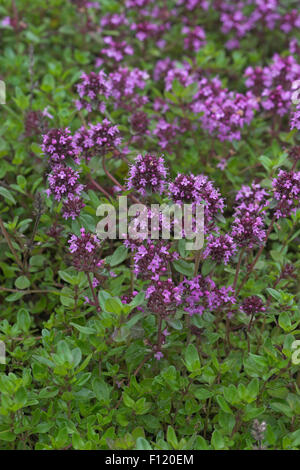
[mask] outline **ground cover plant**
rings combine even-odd
[[[0,449],[81,449],[210,450],[300,449],[300,298],[299,294],[300,194],[300,32],[300,12],[297,0],[94,0],[1,0],[0,5],[0,134],[0,347]],[[121,196],[146,208],[148,220],[143,228],[136,217],[131,221],[140,232],[147,231],[154,217],[153,204],[204,207],[204,247],[192,250],[186,247],[193,235],[183,230],[179,239],[172,224],[169,238],[150,237],[135,239],[116,235],[103,241],[96,231],[100,218],[99,207],[106,203],[117,210]],[[158,228],[164,227],[164,219],[158,218]]]

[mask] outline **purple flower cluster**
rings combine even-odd
[[[210,258],[218,263],[222,263],[222,261],[226,265],[234,254],[236,253],[237,249],[236,245],[232,237],[228,234],[215,236],[211,233],[208,237],[208,242],[206,247],[203,253],[203,259]]]
[[[253,295],[253,296],[245,298],[240,308],[245,314],[250,315],[254,315],[265,311],[266,310],[262,301],[258,296]]]
[[[176,252],[170,253],[171,244],[169,242],[158,240],[160,241],[147,240],[145,244],[141,244],[137,247],[133,258],[134,260],[134,271],[136,275],[145,279],[151,279],[154,281],[158,281],[160,276],[165,276],[168,271],[169,263],[178,258],[178,254]]]
[[[46,190],[47,195],[50,196],[50,194],[54,195],[54,199],[58,201],[64,199],[67,201],[74,199],[74,197],[80,195],[84,187],[84,186],[78,182],[80,176],[78,171],[73,170],[72,168],[60,163],[53,166],[52,171],[48,177],[49,189]]]
[[[296,109],[292,111],[292,113],[290,119],[290,126],[291,130],[294,129],[300,130],[300,106],[298,105]]]
[[[63,163],[69,157],[73,159],[78,163],[73,143],[73,137],[70,131],[67,127],[66,129],[50,129],[47,133],[43,135],[42,149],[45,155],[49,157],[50,161],[50,164]]]
[[[206,78],[202,78],[199,82],[198,91],[194,97],[191,108],[194,113],[203,113],[200,119],[202,123],[203,128],[207,130],[210,134],[215,134],[222,141],[229,140],[229,141],[241,139],[241,129],[247,124],[249,125],[254,116],[254,111],[258,109],[258,105],[257,100],[251,92],[244,94],[232,92],[222,88],[221,82],[217,77],[210,80]]]
[[[231,235],[239,246],[251,248],[258,244],[260,244],[264,241],[266,236],[264,218],[261,212],[263,208],[267,206],[267,199],[268,193],[258,184],[254,183],[250,186],[243,186],[241,190],[237,193],[236,200],[237,204],[235,208],[233,226]]]
[[[137,9],[143,8],[152,3],[153,3],[154,0],[126,0],[125,4],[127,8],[139,8]]]
[[[170,59],[170,57],[166,57],[165,59],[161,59],[157,61],[155,66],[154,68],[153,77],[155,81],[157,81],[161,79],[165,79],[167,72],[173,68],[175,68],[175,62]]]
[[[145,134],[147,131],[149,124],[149,120],[147,114],[143,111],[138,111],[132,115],[131,119],[131,123],[132,129],[136,134],[141,135]]]
[[[207,10],[209,7],[209,1],[207,0],[177,0],[177,5],[183,5],[187,10],[192,11],[196,9],[197,8]]]
[[[147,153],[145,156],[139,155],[136,158],[134,164],[130,167],[127,185],[127,189],[133,189],[140,193],[142,196],[146,196],[147,192],[150,192],[162,194],[164,190],[166,181],[167,173],[164,163],[164,159]]]
[[[235,212],[240,213],[244,210],[248,210],[249,208],[253,209],[258,212],[262,210],[263,208],[267,207],[268,203],[269,193],[257,183],[253,182],[251,186],[243,185],[237,194],[235,200],[238,204]]]
[[[45,191],[48,196],[53,195],[55,200],[63,202],[62,213],[63,218],[67,219],[70,218],[74,220],[79,214],[84,205],[83,201],[80,195],[84,187],[79,181],[79,172],[66,165],[68,158],[72,158],[73,162],[80,163],[77,150],[74,144],[74,140],[68,128],[64,129],[50,129],[48,133],[43,135],[42,151],[49,157],[49,162],[51,167],[51,171],[48,176],[49,188]]]
[[[180,284],[179,288],[182,298],[181,302],[184,306],[184,310],[190,314],[191,316],[196,314],[201,315],[203,314],[205,310],[212,312],[223,310],[230,310],[232,305],[236,302],[236,300],[233,294],[233,290],[231,286],[218,288],[213,280],[208,277],[203,277],[201,274],[190,280],[185,280]]]
[[[139,96],[136,91],[145,89],[146,81],[150,76],[146,72],[136,68],[131,70],[126,67],[120,67],[110,74],[108,78],[111,91],[110,95],[115,104],[115,108],[123,108],[129,111],[132,111],[145,104],[148,100],[146,96]]]
[[[171,91],[173,84],[174,80],[177,80],[182,86],[186,87],[190,85],[195,82],[196,78],[191,72],[191,68],[189,64],[182,64],[184,65],[183,69],[175,66],[168,67],[168,61],[165,65],[167,66],[165,77],[165,87],[166,91]],[[156,71],[157,75],[159,70]],[[161,71],[162,69],[162,65],[161,63]]]
[[[26,112],[25,119],[25,136],[28,137],[32,137],[36,135],[41,133],[41,131],[45,131],[47,130],[47,126],[44,121],[44,115],[42,111],[38,111],[30,110]]]
[[[102,16],[100,21],[101,31],[104,29],[109,30],[107,31],[119,30],[121,26],[127,26],[128,24],[128,20],[125,15],[124,13],[119,14],[113,13],[115,14],[106,14]]]
[[[175,286],[171,279],[157,281],[155,284],[151,284],[147,289],[145,298],[148,299],[147,306],[151,311],[163,317],[167,317],[171,315],[175,314],[176,307],[181,301],[181,297],[180,288]]]
[[[290,41],[289,45],[289,49],[291,54],[300,55],[300,46],[298,40],[299,39],[293,38]]]
[[[276,209],[275,214],[277,218],[289,216],[292,212],[294,212],[299,208],[300,204],[300,171],[292,171],[280,170],[278,176],[273,180],[272,184],[275,198],[278,202]]]
[[[93,72],[89,74],[83,73],[81,77],[81,83],[77,84],[77,91],[79,95],[79,99],[75,103],[78,110],[84,109],[91,113],[94,110],[104,112],[105,106],[104,98],[108,98],[110,94],[110,83],[107,79],[105,72],[101,71],[97,73]]]
[[[230,2],[222,0],[214,0],[214,9],[220,11],[221,30],[224,34],[233,33],[233,38],[229,41],[235,41],[235,47],[239,47],[239,40],[244,37],[249,33],[258,30],[262,31],[265,29],[273,30],[275,29],[283,31],[286,35],[300,26],[300,14],[296,9],[284,13],[283,6],[276,0],[247,0],[247,2],[241,1]],[[253,8],[245,10],[245,5],[252,5]]]
[[[166,29],[171,26],[168,23],[164,24],[160,24],[152,23],[148,21],[142,21],[138,23],[132,23],[130,29],[135,32],[135,35],[138,40],[142,42],[148,39],[152,38],[157,40]]]
[[[65,220],[70,218],[73,220],[80,215],[81,209],[86,206],[83,202],[82,198],[78,196],[74,196],[71,200],[70,198],[65,201],[64,201],[62,209],[62,216]]]
[[[72,259],[74,267],[79,271],[90,272],[97,272],[99,268],[103,265],[104,261],[105,260],[101,260],[99,251],[100,243],[97,237],[93,234],[86,232],[84,228],[80,228],[80,236],[72,235],[68,242],[70,245],[69,249],[72,255]]]
[[[196,52],[203,47],[206,43],[206,35],[204,29],[199,26],[194,26],[196,27],[192,28],[188,26],[184,26],[182,29],[182,32],[184,36],[184,48],[188,50],[193,50]]]
[[[263,109],[268,111],[272,111],[272,115],[277,114],[282,117],[289,112],[291,107],[292,85],[300,76],[300,66],[296,61],[293,56],[282,57],[278,54],[274,54],[273,61],[270,65],[263,68],[257,67],[248,67],[245,72],[246,82],[246,86],[251,89],[254,94],[258,97]]]
[[[110,36],[105,36],[103,40],[105,46],[100,50],[101,56],[96,60],[95,65],[96,68],[100,67],[104,64],[105,60],[110,59],[114,60],[115,62],[119,62],[123,60],[126,55],[132,56],[134,53],[132,46],[128,44],[125,40],[116,39]]]
[[[172,153],[174,147],[178,142],[178,135],[181,131],[179,126],[175,123],[169,123],[162,118],[157,122],[155,129],[154,128],[153,133],[158,139],[158,143],[161,149],[166,151]]]
[[[300,94],[300,79],[293,82],[292,87],[292,101],[295,106],[292,108],[290,118],[290,128],[300,130],[300,102],[299,98]]]
[[[195,176],[192,174],[188,175],[178,174],[174,181],[169,184],[169,191],[175,203],[181,204],[188,203],[198,205],[204,203],[205,224],[207,228],[219,212],[223,212],[224,206],[224,201],[218,189],[215,188],[212,182],[204,175],[199,175]]]
[[[74,135],[73,144],[77,155],[84,157],[87,161],[90,160],[93,155],[102,155],[115,149],[121,144],[121,137],[119,137],[119,130],[117,126],[111,124],[109,120],[105,119],[102,122],[95,125],[90,124],[90,127],[86,129],[83,125]]]
[[[242,10],[236,10],[229,13],[222,13],[220,18],[222,24],[221,31],[226,34],[232,31],[238,40],[243,37],[252,29],[253,25],[253,20],[243,14]]]

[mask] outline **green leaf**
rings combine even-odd
[[[194,268],[194,264],[186,262],[188,261],[182,260],[175,260],[174,262],[173,260],[173,265],[177,272],[178,272],[188,277],[189,277],[193,276]]]
[[[31,321],[30,315],[28,311],[25,309],[23,308],[19,310],[17,314],[17,323],[19,328],[25,332],[28,332],[30,327]]]
[[[222,396],[218,395],[216,396],[216,400],[221,409],[226,413],[232,414],[232,410],[231,409],[228,405],[226,401]]]
[[[214,393],[210,391],[203,388],[198,388],[193,391],[194,396],[199,400],[206,400],[214,395]]]
[[[152,450],[152,448],[151,446],[146,439],[142,437],[138,437],[136,441],[136,450]]]
[[[23,289],[21,290],[28,288],[30,286],[30,282],[28,278],[26,276],[22,275],[23,276],[18,277],[15,282],[15,286],[19,289]]]
[[[98,401],[103,402],[107,405],[109,404],[110,400],[111,387],[101,378],[94,378],[92,385],[93,390]]]
[[[220,431],[216,430],[215,430],[212,435],[212,437],[211,442],[215,450],[220,450],[224,448],[225,446],[224,439]]]
[[[168,426],[167,433],[167,442],[171,445],[173,449],[177,449],[178,447],[178,440],[175,432],[172,426]]]
[[[189,344],[185,351],[185,362],[187,369],[191,372],[195,372],[200,370],[201,369],[201,365],[198,352],[196,348],[193,344]]]
[[[119,298],[111,297],[105,301],[105,310],[108,312],[113,313],[119,315],[121,314],[123,309],[122,307],[122,303]]]
[[[289,332],[292,328],[291,327],[291,321],[290,316],[288,312],[282,312],[279,316],[278,321],[279,325],[285,332]]]
[[[114,267],[120,264],[127,258],[128,254],[128,249],[123,245],[122,245],[118,247],[110,258],[109,263],[111,267]]]
[[[1,431],[0,432],[0,443],[1,441],[1,440],[9,442],[12,442],[16,439],[16,435],[8,429],[9,430]]]
[[[7,200],[13,203],[14,204],[16,204],[16,201],[11,192],[7,189],[1,186],[0,187],[0,195],[1,195]]]
[[[96,330],[90,327],[86,327],[75,323],[74,322],[70,322],[70,325],[74,326],[79,332],[84,334],[87,335],[95,334]]]
[[[44,92],[49,92],[55,88],[55,82],[54,77],[50,74],[46,74],[43,79],[41,86],[40,85],[41,90],[46,91]]]

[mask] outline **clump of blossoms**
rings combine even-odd
[[[156,82],[157,81],[165,78],[168,71],[176,66],[176,63],[169,58],[171,57],[167,57],[164,59],[159,59],[156,63],[155,68],[154,66],[153,77]]]
[[[147,153],[145,156],[141,155],[137,156],[134,163],[130,168],[127,184],[127,189],[133,189],[143,196],[147,196],[147,192],[159,193],[160,194],[164,193],[167,175],[167,171],[165,167],[164,160],[162,157],[157,157]]]
[[[143,90],[146,85],[146,81],[149,77],[147,72],[135,68],[131,70],[129,68],[120,66],[119,68],[109,74],[108,79],[111,92],[111,97],[114,102],[115,108],[123,108],[129,111],[133,111],[145,104],[149,99],[145,96],[140,96],[137,94],[137,90]]]
[[[271,30],[273,30],[276,24],[280,17],[278,10],[278,0],[255,0],[256,8],[252,14],[253,22],[256,26],[261,25]]]
[[[237,194],[235,200],[239,204],[236,208],[236,212],[240,213],[244,210],[247,210],[247,208],[252,207],[258,212],[268,205],[269,193],[257,183],[253,182],[251,186],[243,185]]]
[[[128,44],[125,40],[115,39],[110,36],[105,36],[103,40],[106,46],[102,48],[100,52],[104,58],[101,57],[97,59],[95,63],[95,67],[101,67],[105,61],[105,60],[110,59],[114,60],[115,62],[119,62],[123,60],[126,55],[133,55],[134,51],[131,45]]]
[[[75,103],[78,110],[85,109],[90,113],[94,110],[102,112],[106,111],[105,110],[105,105],[104,98],[108,98],[111,92],[110,83],[107,79],[106,74],[102,71],[97,72],[99,73],[92,72],[89,74],[83,73],[81,76],[81,83],[77,84],[76,88],[79,95],[79,99]]]
[[[166,91],[171,91],[172,89],[174,80],[177,80],[182,86],[186,87],[190,85],[195,82],[196,78],[194,74],[191,72],[191,68],[190,64],[186,63],[184,63],[183,65],[182,63],[182,68],[176,67],[176,66],[168,69],[164,78]]]
[[[145,298],[148,299],[147,306],[151,311],[165,318],[176,313],[176,307],[181,301],[181,295],[179,287],[176,287],[171,279],[166,280],[160,280],[151,285],[147,288]]]
[[[195,28],[190,28],[189,26],[185,26],[182,28],[182,32],[184,35],[184,48],[188,50],[193,50],[197,52],[200,49],[206,44],[206,35],[204,29],[199,26],[193,27]]]
[[[81,126],[75,133],[73,137],[73,146],[75,150],[75,151],[79,158],[83,157],[86,161],[89,161],[92,157],[94,153],[93,150],[93,142],[91,138],[90,139],[89,131],[85,126]]]
[[[290,41],[289,45],[289,49],[291,54],[300,55],[300,46],[298,40],[296,38],[292,38]]]
[[[226,34],[230,32],[234,33],[237,39],[244,37],[252,28],[253,24],[251,19],[243,14],[241,10],[237,10],[229,13],[221,13],[221,22],[222,24],[221,31]]]
[[[300,27],[300,12],[295,9],[294,9],[281,16],[280,21],[280,28],[283,32],[287,34],[294,29],[299,29]]]
[[[290,121],[290,125],[291,129],[295,129],[300,130],[300,106],[298,106],[296,110],[292,112],[291,120]]]
[[[252,248],[257,245],[261,245],[264,241],[266,236],[265,225],[263,217],[257,215],[257,212],[252,210],[248,209],[239,214],[234,217],[234,220],[231,234],[237,244],[241,247],[245,247]]]
[[[222,261],[226,265],[234,254],[236,253],[237,249],[236,244],[231,236],[227,234],[221,235],[216,236],[211,233],[208,238],[208,242],[206,247],[203,253],[203,259],[210,258],[218,263],[222,263]]]
[[[136,23],[132,23],[130,27],[131,31],[134,31],[137,39],[142,42],[146,40],[151,38],[154,39],[158,39],[168,26],[168,23],[164,24],[160,24],[152,23],[148,21],[143,21]]]
[[[30,110],[26,112],[25,119],[25,136],[28,137],[32,137],[36,135],[37,134],[41,133],[41,131],[45,132],[47,129],[47,125],[44,121],[44,115],[42,111],[38,111]]]
[[[145,244],[140,244],[136,249],[133,259],[134,259],[134,273],[138,276],[145,279],[150,279],[158,281],[160,276],[163,276],[167,274],[169,267],[169,263],[179,258],[177,252],[170,253],[171,243],[160,240],[159,241],[147,240]]]
[[[85,205],[82,199],[78,196],[74,196],[71,200],[70,198],[66,201],[64,201],[62,209],[62,217],[66,219],[72,218],[71,219],[73,220],[80,215],[81,209],[86,206]]]
[[[190,280],[184,280],[179,287],[182,297],[181,304],[183,304],[184,310],[190,314],[191,316],[196,314],[201,315],[207,310],[213,312],[220,311],[221,309],[226,310],[230,310],[232,306],[236,301],[234,296],[232,286],[218,288],[215,283],[211,278],[199,275]]]
[[[46,191],[48,196],[53,195],[55,200],[59,201],[64,198],[67,201],[72,200],[81,193],[84,187],[83,185],[78,182],[80,177],[79,172],[63,164],[58,164],[52,167],[52,172],[49,174],[48,179],[49,187]]]
[[[158,143],[161,149],[166,151],[172,153],[173,148],[178,144],[178,135],[181,131],[179,126],[175,123],[169,123],[163,119],[160,119],[157,123],[155,128],[152,133],[158,138]]]
[[[80,230],[80,236],[72,235],[68,242],[70,246],[69,249],[72,255],[72,263],[76,270],[81,271],[94,273],[98,271],[100,267],[102,267],[104,263],[104,260],[101,260],[100,249],[100,241],[95,235],[88,232],[82,227]]]
[[[259,67],[254,68],[250,67],[246,68],[245,76],[247,77],[246,84],[260,100],[263,109],[272,111],[272,115],[277,114],[282,117],[290,111],[292,94],[292,85],[300,77],[300,65],[298,64],[293,56],[283,57],[275,53],[272,63],[262,69]]]
[[[116,125],[112,125],[110,121],[105,119],[100,123],[94,125],[92,124],[89,126],[87,144],[91,146],[96,154],[103,154],[107,152],[111,151],[116,148],[121,144],[121,137],[119,137],[119,130]]]
[[[246,124],[250,124],[254,116],[254,111],[258,109],[258,105],[257,100],[251,92],[244,94],[232,92],[225,88],[223,88],[219,79],[215,77],[211,80],[204,78],[200,79],[198,83],[198,90],[194,97],[191,109],[194,113],[200,113],[204,114],[200,118],[203,128],[213,135],[217,136],[220,141],[230,140],[239,140],[241,137],[241,130]]]
[[[254,94],[254,95],[258,97],[262,92],[264,87],[265,73],[263,68],[259,66],[255,66],[255,67],[251,66],[247,67],[244,73],[244,77],[246,78],[245,83],[247,87],[251,89]]]
[[[268,204],[268,194],[258,183],[252,183],[252,186],[243,186],[236,196],[236,204],[234,215],[234,220],[231,235],[239,246],[253,248],[254,246],[259,245],[264,242],[266,234],[265,227],[264,216],[260,213]]]
[[[209,1],[207,0],[177,0],[177,5],[183,5],[187,10],[192,11],[197,8],[201,9],[208,10],[209,6]]]
[[[273,180],[272,184],[274,193],[274,197],[278,202],[275,214],[277,218],[284,217],[288,217],[291,213],[296,211],[300,205],[300,172],[292,171],[280,170],[278,176]]]
[[[189,203],[195,205],[204,204],[205,225],[208,229],[215,217],[219,212],[223,212],[224,206],[224,201],[218,189],[215,188],[212,182],[204,175],[199,175],[195,176],[192,174],[189,175],[179,174],[178,175],[173,182],[169,183],[169,191],[172,196],[173,201],[178,204],[182,205],[185,203]]]
[[[125,15],[124,13],[119,14],[113,13],[115,14],[108,14],[110,13],[103,15],[100,21],[100,27],[101,27],[100,31],[105,30],[111,31],[116,29],[119,30],[121,26],[127,26],[128,24],[128,20]]]
[[[74,149],[73,140],[70,130],[68,128],[64,129],[50,129],[47,133],[43,135],[42,149],[44,153],[48,156],[52,164],[62,163],[69,157],[73,159],[77,163],[79,163]]]
[[[148,129],[149,124],[149,120],[147,114],[143,111],[137,111],[137,112],[133,114],[130,121],[132,128],[132,129],[136,134],[141,135],[146,133]]]
[[[253,295],[244,299],[243,303],[242,303],[240,308],[245,314],[250,315],[254,315],[265,311],[266,310],[262,301],[258,296]]]
[[[296,279],[297,277],[297,272],[295,266],[289,263],[283,266],[280,276],[280,279],[287,279],[291,278]]]
[[[154,0],[126,0],[125,4],[127,8],[143,8],[150,4],[154,2]]]
[[[94,125],[91,123],[87,129],[83,125],[74,135],[73,144],[77,155],[82,156],[88,161],[95,155],[102,155],[115,149],[121,144],[121,138],[119,135],[119,130],[117,126],[112,124],[108,119],[103,119],[103,121]]]

